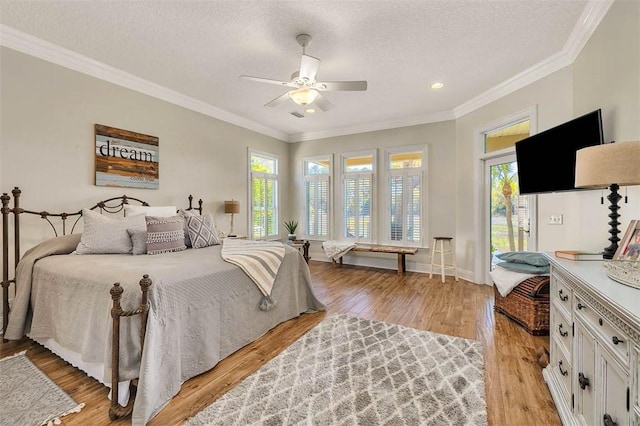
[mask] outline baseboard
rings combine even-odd
[[[368,267],[392,270],[397,270],[398,266],[396,254],[391,258],[377,258],[347,253],[343,258],[343,264],[348,265]],[[406,271],[413,272],[428,274],[430,271],[430,264],[411,262],[407,256],[406,265]],[[458,268],[458,274],[459,278],[474,283],[473,278],[473,272]],[[315,252],[311,254],[311,260],[331,263],[332,261],[326,255]],[[434,266],[433,275],[440,275],[440,268]],[[452,276],[448,270],[447,276]]]

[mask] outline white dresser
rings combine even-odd
[[[551,263],[550,344],[550,362],[543,374],[564,425],[640,425],[640,290],[622,284],[608,278],[602,261],[573,261],[558,259],[547,253],[547,257]]]

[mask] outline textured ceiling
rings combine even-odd
[[[585,0],[489,0],[416,1],[412,0],[292,1],[260,0],[239,1],[0,1],[0,24],[36,37],[179,93],[283,135],[282,139],[299,140],[326,135],[430,121],[435,117],[453,117],[453,110],[564,49],[589,2]],[[303,108],[289,101],[275,108],[262,106],[285,91],[282,87],[238,79],[243,74],[288,81],[292,72],[298,69],[302,51],[295,38],[298,33],[308,33],[314,38],[306,53],[321,59],[318,80],[368,80],[367,92],[325,92],[325,96],[335,107],[331,110],[297,118],[289,114],[295,110],[304,114]],[[430,89],[430,84],[440,80],[447,86],[437,91]]]

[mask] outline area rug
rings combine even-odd
[[[59,418],[70,413],[80,411],[84,404],[78,404],[34,365],[23,352],[0,360],[0,425],[39,426],[45,424],[60,424]]]
[[[186,425],[283,425],[312,424],[369,425],[388,424],[487,425],[484,383],[484,364],[482,346],[476,341],[414,329],[398,325],[340,315],[327,318],[285,350],[208,407],[187,421]]]

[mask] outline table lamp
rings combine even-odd
[[[610,245],[603,250],[603,259],[612,259],[618,248],[619,235],[618,224],[619,226],[618,202],[622,197],[617,193],[620,186],[640,185],[640,141],[612,143],[593,146],[581,149],[576,152],[575,188],[609,188],[610,192],[607,198],[610,203],[609,210],[612,212],[608,215],[610,219]]]
[[[234,232],[234,214],[238,214],[240,211],[240,206],[239,201],[235,200],[231,200],[229,201],[225,201],[224,208],[226,214],[231,214],[230,225],[230,230],[228,234],[229,237],[235,237],[236,235]]]

